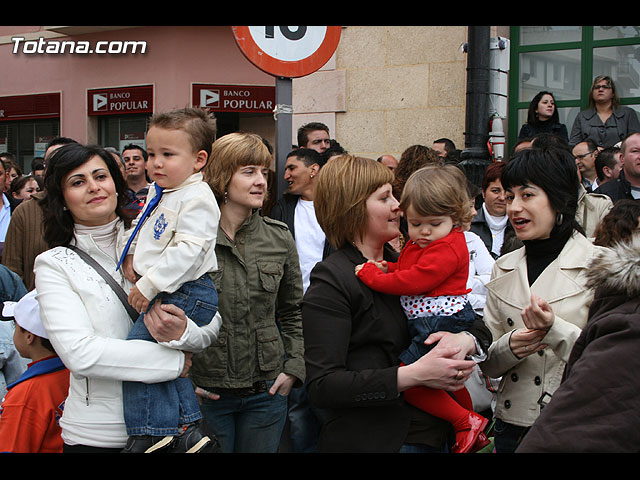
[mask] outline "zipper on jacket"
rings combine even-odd
[[[87,377],[85,378],[86,382],[86,395],[85,399],[86,401],[86,405],[89,406],[89,378]]]

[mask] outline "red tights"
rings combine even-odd
[[[416,407],[439,418],[441,418],[452,424],[457,431],[456,424],[460,424],[466,420],[469,414],[473,409],[472,399],[466,388],[460,389],[450,394],[443,390],[434,389],[426,387],[412,387],[404,392],[404,396],[407,402]]]

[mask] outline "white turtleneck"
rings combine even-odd
[[[111,222],[104,225],[96,226],[87,226],[79,224],[74,224],[75,233],[79,235],[90,235],[101,250],[113,258],[117,261],[116,246],[117,229],[116,226],[120,218],[116,218]]]
[[[501,248],[504,240],[504,233],[509,216],[505,215],[500,217],[489,214],[486,208],[486,204],[483,204],[482,207],[484,211],[485,220],[492,234],[492,246],[491,251],[497,255],[500,255]]]

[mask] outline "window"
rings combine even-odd
[[[631,107],[640,113],[640,26],[511,26],[511,68],[509,82],[508,146],[511,152],[516,142],[521,126],[525,122],[530,101],[542,89],[553,93],[561,122],[565,124],[570,135],[575,116],[588,105],[588,97],[593,78],[598,75],[610,75],[614,80],[623,104]]]
[[[58,119],[47,119],[49,120],[21,121],[4,122],[0,123],[0,152],[6,152],[13,153],[16,157],[18,164],[25,173],[31,173],[31,163],[34,157],[44,157],[46,146],[51,140],[58,136],[60,128]]]

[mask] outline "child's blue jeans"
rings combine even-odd
[[[124,417],[128,435],[148,435],[157,436],[178,435],[178,426],[194,422],[202,418],[200,407],[191,382],[189,378],[180,377],[174,380],[152,384],[127,381],[123,382]],[[209,275],[205,274],[197,280],[185,283],[182,287],[173,293],[161,293],[150,302],[149,309],[157,299],[161,299],[163,304],[172,304],[182,309],[187,317],[201,327],[211,322],[218,308],[218,295],[214,284]],[[140,339],[155,342],[143,322],[143,314],[141,314],[129,333],[127,340]]]
[[[462,310],[450,316],[439,315],[423,316],[408,320],[409,332],[412,337],[411,343],[407,349],[400,355],[400,359],[404,364],[409,365],[431,350],[436,345],[425,345],[424,342],[431,333],[442,331],[457,333],[467,330],[471,327],[475,320],[475,312],[468,301]]]

